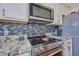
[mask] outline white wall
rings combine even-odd
[[[66,7],[67,10],[68,8],[68,13],[69,13],[73,11],[79,11],[79,3],[64,3],[66,4],[62,4]],[[64,9],[64,11],[65,11],[65,10]]]
[[[79,11],[79,3],[73,3],[72,5],[71,3],[72,10],[70,11],[75,11],[73,10],[78,11]]]

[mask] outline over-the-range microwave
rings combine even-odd
[[[29,13],[32,18],[39,19],[43,19],[49,21],[55,20],[54,19],[54,9],[51,9],[45,6],[38,4],[30,3],[29,5],[30,9],[30,13]]]

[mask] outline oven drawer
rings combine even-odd
[[[40,55],[45,53],[45,55],[49,54],[53,54],[51,53],[55,52],[55,48],[56,50],[57,51],[56,47],[57,49],[58,47],[58,49],[62,47],[63,49],[63,46],[59,44],[55,43],[51,43],[51,44],[44,45],[36,46],[32,48],[32,55],[35,56]],[[48,53],[47,54],[47,52],[48,52]]]
[[[57,47],[59,48],[56,48],[52,50],[51,50],[39,55],[37,56],[57,56],[58,53],[62,53],[58,55],[61,56],[63,55],[63,51],[62,47]]]

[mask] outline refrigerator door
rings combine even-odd
[[[69,16],[65,16],[63,19],[63,35],[71,37],[75,36],[79,34],[79,15],[73,15]]]
[[[72,53],[75,57],[75,55],[78,56],[79,56],[79,45],[78,47],[79,43],[79,14],[73,14],[75,15],[70,15],[63,17],[63,35],[69,37],[73,38],[72,41]]]
[[[72,46],[72,55],[75,56],[79,56],[79,36],[75,36],[77,37],[74,37],[72,43],[73,43]]]

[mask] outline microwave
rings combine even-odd
[[[45,19],[49,20],[53,20],[54,18],[54,10],[42,5],[31,3],[30,3],[29,7],[30,5],[30,16],[42,19],[46,20]]]

